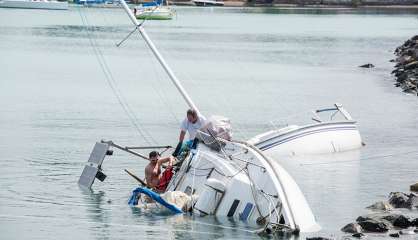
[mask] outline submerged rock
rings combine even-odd
[[[359,222],[357,223],[362,222],[368,220],[375,220],[373,217],[369,216],[359,216],[356,220],[356,222]]]
[[[323,237],[307,237],[306,240],[334,240],[334,239]]]
[[[361,226],[357,223],[350,223],[348,224],[341,229],[341,231],[348,233],[361,233],[363,230]]]
[[[352,234],[352,237],[358,238],[362,238],[365,237],[365,234],[361,233],[354,233],[356,234]]]
[[[399,238],[400,237],[399,233],[393,233],[389,234],[390,237]]]
[[[384,201],[379,201],[381,202],[377,202],[365,208],[367,208],[373,210],[385,211],[389,211],[393,209],[393,208],[388,202]]]
[[[372,68],[376,67],[372,64],[370,63],[366,63],[368,64],[361,65],[358,67],[365,68]]]
[[[370,219],[363,221],[359,222],[359,224],[365,231],[372,232],[387,232],[389,229],[390,228],[386,223],[372,219]]]

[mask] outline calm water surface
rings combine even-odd
[[[135,34],[119,48],[114,46],[132,30],[129,20],[121,9],[72,8],[68,11],[49,11],[0,9],[0,239],[165,239],[169,238],[218,239],[259,238],[251,226],[222,219],[156,215],[131,209],[127,204],[129,194],[137,183],[122,171],[127,167],[142,177],[145,162],[120,152],[107,159],[103,166],[108,178],[104,183],[96,182],[92,192],[83,192],[76,183],[95,141],[108,138],[123,145],[176,144],[179,121],[183,118],[186,106],[142,40]],[[177,8],[177,17],[174,21],[146,22],[146,29],[204,114],[222,114],[232,119],[236,138],[245,139],[268,129],[272,120],[276,125],[308,123],[309,110],[338,102],[343,103],[357,121],[366,146],[359,151],[323,156],[310,156],[280,160],[296,180],[304,193],[323,230],[312,235],[344,237],[339,229],[359,215],[367,213],[365,207],[379,200],[385,200],[390,191],[407,191],[409,185],[418,180],[418,99],[393,87],[394,80],[390,75],[393,49],[418,32],[417,12],[403,10],[398,12],[367,10],[358,11],[349,9],[329,10],[189,8]],[[377,66],[373,69],[361,69],[356,66],[370,62]],[[124,111],[119,101],[129,103]],[[410,216],[418,213],[406,211]],[[115,91],[121,99],[115,98]]]

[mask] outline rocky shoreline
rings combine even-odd
[[[391,72],[395,75],[396,81],[395,86],[401,88],[404,92],[413,94],[418,95],[418,35],[416,35],[397,48],[394,52],[397,58],[390,61],[396,62],[395,69]]]
[[[418,233],[418,219],[397,213],[391,213],[395,209],[408,209],[415,212],[418,208],[418,195],[415,193],[391,192],[388,201],[382,201],[366,207],[374,212],[374,213],[358,217],[354,222],[348,224],[341,229],[343,232],[352,234],[353,237],[362,238],[367,233],[376,233],[387,234],[388,236],[397,238],[401,235],[413,235]]]

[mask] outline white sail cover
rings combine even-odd
[[[232,137],[232,130],[230,121],[228,118],[221,116],[214,115],[209,118],[206,122],[206,124],[199,130],[205,133],[209,133],[211,135],[230,141]]]

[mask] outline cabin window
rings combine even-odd
[[[247,203],[243,211],[240,215],[240,220],[245,221],[247,221],[252,212],[254,205],[251,203]]]
[[[232,204],[228,212],[227,217],[232,217],[234,214],[240,202],[240,200],[235,199]]]

